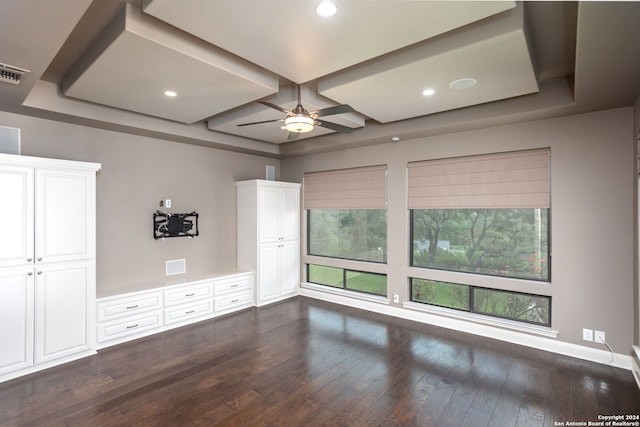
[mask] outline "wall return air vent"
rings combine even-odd
[[[17,85],[20,83],[22,76],[26,73],[30,71],[28,70],[6,64],[0,62],[0,82],[10,83],[11,84]]]

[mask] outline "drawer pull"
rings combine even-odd
[[[127,310],[132,309],[138,308],[138,304],[131,306],[127,306],[126,308]]]
[[[186,311],[185,314],[191,314],[195,312],[195,308],[194,310]]]
[[[239,284],[234,284],[229,287],[234,288],[235,288],[239,286]]]
[[[239,299],[235,299],[230,301],[233,303],[235,303],[239,301]]]
[[[185,294],[186,297],[190,297],[195,295],[195,293],[191,293],[189,294]]]
[[[135,325],[130,325],[125,328],[127,329],[131,329],[136,328],[140,325],[138,324],[133,324]]]

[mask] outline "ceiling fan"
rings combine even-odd
[[[308,111],[302,106],[301,99],[301,90],[300,85],[297,85],[297,94],[298,102],[296,107],[292,110],[288,110],[277,105],[264,101],[258,101],[259,103],[282,112],[286,114],[285,118],[239,124],[236,126],[247,126],[266,123],[277,122],[285,122],[283,128],[289,131],[288,140],[293,140],[298,138],[300,133],[304,133],[313,130],[314,126],[319,126],[343,133],[351,133],[355,129],[338,124],[317,119],[321,117],[345,113],[356,111],[353,108],[346,104],[321,109],[312,111]]]

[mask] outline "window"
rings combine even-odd
[[[505,291],[444,282],[411,278],[411,300],[417,302],[497,317],[526,322],[546,326],[551,326],[550,312],[551,298],[547,296],[541,296],[509,291]]]
[[[386,275],[339,268],[308,264],[307,267],[307,278],[308,282],[354,291],[377,295],[386,296],[387,292],[387,284]]]
[[[409,163],[409,202],[411,225],[411,266],[546,281],[550,281],[549,250],[549,149],[534,150]]]
[[[416,267],[550,282],[549,234],[550,210],[549,183],[549,149],[532,150],[417,162],[408,164],[408,184],[410,219],[410,264]],[[411,278],[411,301],[541,325],[550,326],[550,297],[446,282]]]
[[[307,212],[307,255],[367,262],[386,263],[387,257],[386,166],[377,166],[308,173],[304,174],[304,208]],[[308,268],[308,282],[357,291],[386,296],[386,276],[319,265],[315,265],[318,261],[314,259],[314,264]]]

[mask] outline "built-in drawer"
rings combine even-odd
[[[110,299],[97,302],[97,312],[98,322],[103,322],[113,320],[118,318],[156,310],[162,308],[162,292],[147,293]]]
[[[192,300],[196,300],[206,298],[213,298],[213,281],[206,281],[202,282],[198,282],[164,291],[164,303],[166,308],[175,305],[184,304]]]
[[[250,290],[239,292],[232,294],[221,296],[217,296],[214,301],[215,303],[215,311],[218,312],[224,311],[232,309],[236,309],[245,306],[249,306],[253,305],[253,294],[250,288]]]
[[[164,309],[164,319],[165,325],[186,321],[186,320],[199,317],[213,313],[213,299],[203,299],[205,300],[195,301],[190,304]]]
[[[162,326],[162,310],[145,314],[116,321],[100,324],[98,326],[98,342],[100,343],[130,336],[143,332],[161,328]]]
[[[214,281],[214,293],[216,296],[246,290],[251,290],[253,283],[253,276],[249,275],[250,276],[243,276],[230,279],[218,280]]]

